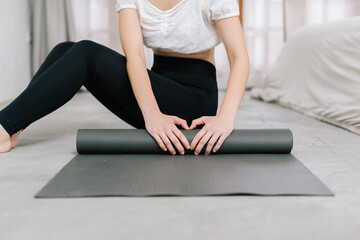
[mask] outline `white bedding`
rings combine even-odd
[[[287,107],[294,109],[307,115],[339,126],[347,129],[355,133],[360,134],[360,15],[342,20],[323,24],[304,27],[296,31],[287,42],[275,62],[268,71],[262,88],[256,87],[251,90],[251,96],[269,102],[274,102]]]

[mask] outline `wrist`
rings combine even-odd
[[[236,115],[237,114],[227,112],[223,112],[219,111],[219,113],[217,115],[222,118],[227,119],[233,122],[235,121]]]
[[[153,108],[151,109],[142,109],[142,112],[144,119],[150,118],[152,116],[158,115],[162,114],[159,108]]]

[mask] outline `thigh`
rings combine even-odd
[[[91,71],[90,77],[85,85],[93,94],[98,96],[99,101],[115,114],[131,125],[137,128],[145,128],[144,120],[139,106],[134,95],[126,67],[126,58],[121,54],[108,48],[108,51],[103,51],[94,61]],[[202,97],[195,89],[180,83],[164,73],[160,74],[151,70],[147,69],[154,95],[160,110],[163,114],[175,115],[186,120],[190,126],[192,120],[203,115],[204,111],[203,107],[204,101]]]

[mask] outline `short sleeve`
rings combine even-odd
[[[214,21],[229,17],[238,16],[240,15],[239,5],[237,1],[238,0],[210,0],[209,13],[208,11],[209,20]]]
[[[117,0],[116,5],[116,10],[118,13],[121,9],[128,8],[132,8],[137,9],[137,7],[135,1],[136,0]]]

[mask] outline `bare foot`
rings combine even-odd
[[[0,125],[0,153],[2,153],[7,152],[11,150],[11,140],[9,135],[5,129],[3,128],[1,124]]]
[[[23,129],[20,130],[16,133],[12,135],[10,139],[11,141],[11,148],[14,148],[16,146],[18,139],[18,137],[20,133]]]

